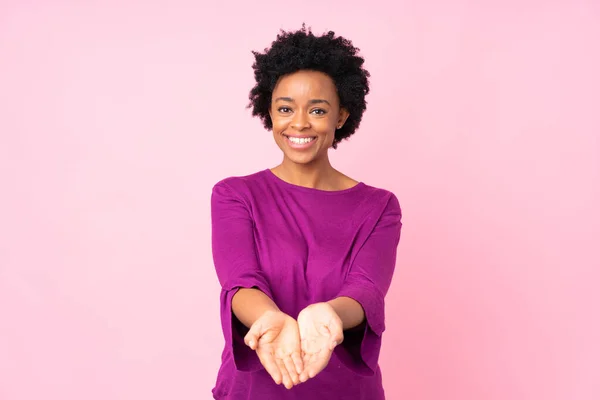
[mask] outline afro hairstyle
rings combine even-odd
[[[283,76],[302,70],[310,70],[322,72],[328,75],[334,82],[340,102],[340,106],[348,111],[349,116],[342,128],[336,130],[332,147],[335,149],[340,141],[349,137],[357,130],[362,119],[363,114],[366,109],[366,96],[369,92],[369,72],[363,68],[364,58],[358,55],[359,49],[353,45],[351,41],[330,31],[320,36],[316,36],[303,24],[301,29],[288,32],[281,30],[276,39],[269,48],[265,49],[263,53],[253,51],[255,59],[253,66],[256,85],[250,90],[248,108],[252,108],[252,115],[260,118],[267,130],[271,130],[273,126],[269,112],[271,105],[273,91],[279,79]]]

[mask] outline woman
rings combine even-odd
[[[314,400],[357,399],[380,400],[385,396],[378,361],[384,324],[384,297],[392,280],[401,226],[401,212],[397,198],[391,192],[358,182],[333,168],[328,157],[328,150],[353,134],[358,127],[365,109],[369,73],[363,69],[363,60],[351,42],[332,33],[317,37],[304,27],[298,31],[281,33],[264,53],[255,52],[254,73],[257,85],[249,93],[254,116],[260,117],[284,155],[281,165],[246,176],[225,179],[214,186],[212,196],[213,257],[221,287],[221,313],[225,344],[221,366],[213,393],[215,399],[307,399]]]

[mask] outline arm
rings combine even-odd
[[[250,328],[254,322],[262,316],[265,312],[272,311],[279,311],[279,309],[273,301],[266,295],[258,289],[250,288],[240,288],[232,298],[232,311],[237,318],[246,328]]]
[[[211,198],[212,247],[215,268],[221,287],[221,322],[226,345],[232,347],[234,362],[238,369],[244,371],[254,371],[261,368],[260,361],[254,351],[244,344],[244,337],[248,331],[248,327],[266,310],[275,306],[269,283],[258,262],[254,240],[253,221],[248,207],[238,190],[234,190],[227,182],[221,182],[214,186]]]
[[[298,382],[298,374],[303,370],[297,322],[293,318],[280,311],[274,301],[269,282],[259,264],[254,236],[254,223],[250,206],[243,195],[244,188],[234,188],[235,182],[223,181],[214,186],[211,199],[212,219],[212,237],[213,257],[218,278],[222,288],[221,295],[221,319],[226,345],[231,347],[234,365],[239,371],[252,372],[260,370],[263,366],[277,384],[283,383],[288,389]]]
[[[381,343],[381,336],[384,330],[384,298],[390,285],[395,265],[401,225],[400,221],[401,217],[399,205],[394,195],[386,195],[380,204],[372,209],[371,213],[361,226],[362,230],[358,232],[356,243],[360,247],[356,250],[346,277],[337,296],[330,301],[312,304],[302,310],[298,316],[298,323],[304,356],[304,370],[300,378],[302,382],[317,375],[328,365],[332,350],[342,363],[357,374],[369,376],[376,373]]]
[[[337,297],[328,302],[336,311],[346,329],[344,341],[341,346],[336,347],[335,351],[341,361],[347,366],[361,375],[373,375],[377,368],[381,344],[381,339],[385,326],[385,304],[384,300],[390,285],[395,268],[397,249],[400,238],[401,225],[401,212],[397,197],[390,195],[385,208],[358,252],[353,261],[348,274]]]

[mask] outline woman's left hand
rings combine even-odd
[[[343,341],[343,326],[341,320],[333,308],[328,303],[316,303],[309,306],[300,312],[297,320],[300,335],[303,358],[304,369],[300,376],[300,381],[304,382],[320,373],[327,365],[331,357],[334,348]]]

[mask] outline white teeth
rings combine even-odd
[[[288,137],[291,142],[295,144],[305,144],[310,142],[315,138],[304,138]]]

